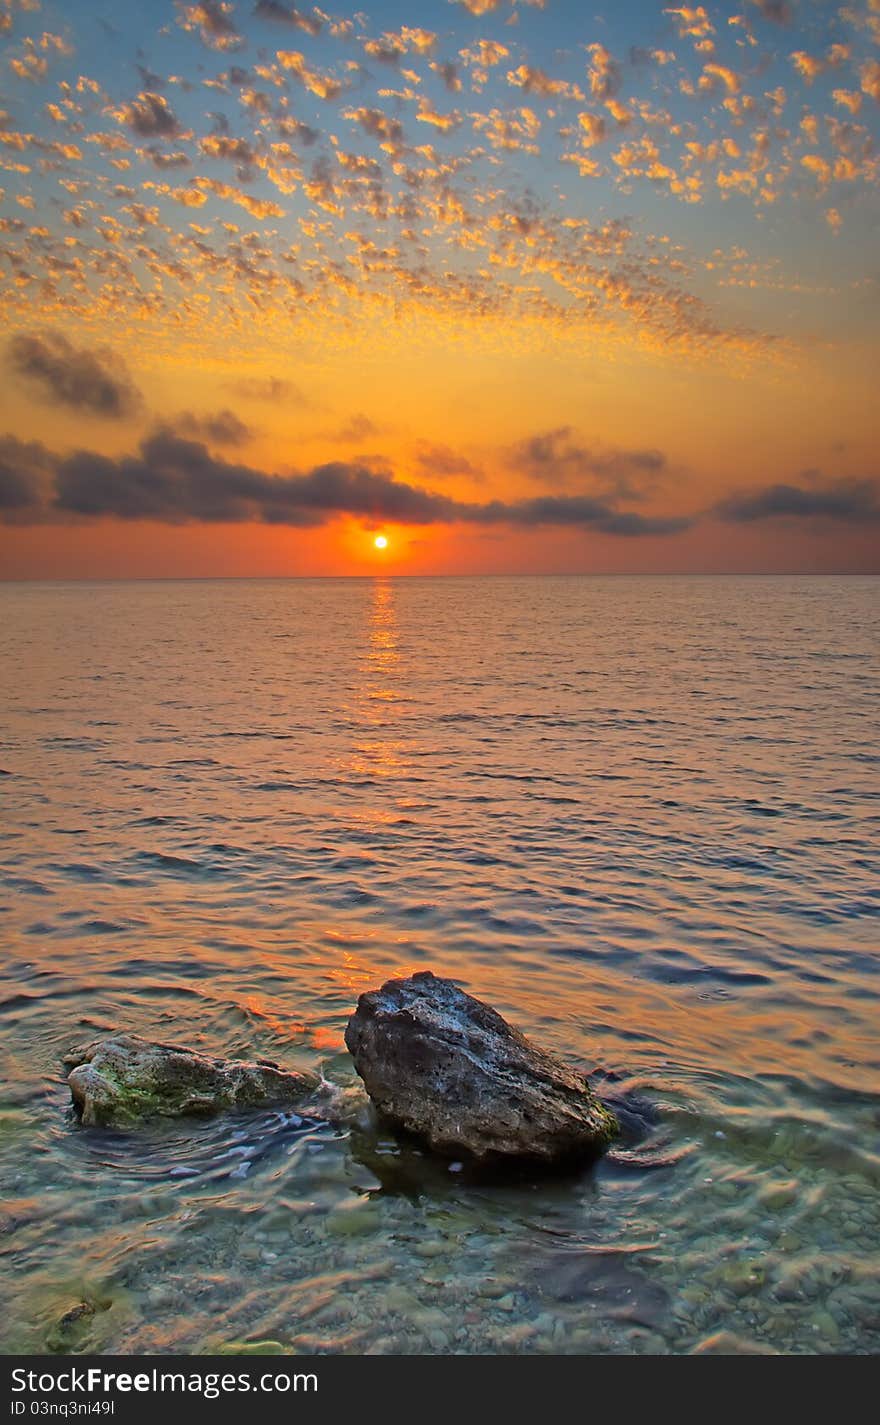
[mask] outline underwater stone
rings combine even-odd
[[[721,1330],[705,1338],[692,1348],[689,1354],[714,1355],[775,1355],[779,1352],[773,1347],[749,1338],[743,1338],[728,1330]]]
[[[268,1061],[255,1062],[215,1059],[180,1046],[149,1042],[133,1035],[119,1034],[70,1052],[64,1061],[74,1105],[84,1125],[129,1128],[149,1119],[212,1114],[223,1109],[240,1109],[299,1103],[316,1088],[316,1081],[304,1075],[285,1071]]]
[[[50,1351],[57,1354],[66,1354],[76,1349],[88,1333],[92,1320],[96,1313],[96,1307],[90,1303],[80,1302],[66,1311],[55,1324],[47,1336],[47,1346]]]
[[[615,1117],[593,1094],[584,1075],[532,1044],[490,1007],[467,994],[452,982],[422,971],[406,979],[389,981],[378,990],[362,995],[346,1029],[345,1041],[368,1093],[382,1116],[395,1126],[415,1135],[436,1152],[495,1164],[519,1160],[550,1166],[599,1155],[619,1132]]]

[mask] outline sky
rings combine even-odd
[[[561,572],[880,572],[880,425],[878,419],[880,0],[757,0],[686,7],[636,0],[375,0],[363,10],[327,10],[275,0],[146,0],[134,7],[97,0],[0,0],[0,368],[0,576],[46,578]]]

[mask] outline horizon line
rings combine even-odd
[[[0,585],[173,583],[333,581],[418,580],[449,579],[535,579],[558,578],[608,579],[743,578],[880,578],[880,569],[812,570],[731,570],[685,571],[512,571],[408,573],[401,571],[382,571],[342,574],[285,574],[269,575],[249,574],[89,575],[0,577]]]

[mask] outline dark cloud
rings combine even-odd
[[[136,455],[112,458],[84,450],[54,461],[50,491],[32,520],[111,517],[126,520],[153,520],[173,524],[192,522],[250,522],[306,527],[321,525],[342,514],[372,522],[388,521],[408,525],[463,523],[478,526],[505,525],[522,528],[555,527],[581,528],[626,537],[673,534],[687,528],[692,521],[685,517],[647,517],[618,509],[608,501],[586,496],[546,497],[509,503],[499,500],[482,503],[464,502],[396,480],[391,473],[356,462],[331,461],[304,474],[276,475],[214,458],[203,444],[164,427],[143,441]],[[17,487],[6,481],[16,500]],[[23,493],[31,499],[32,488],[25,486]]]
[[[348,112],[345,116],[358,123],[369,136],[375,139],[397,144],[402,142],[404,137],[404,131],[401,123],[398,119],[389,117],[381,109],[362,107]]]
[[[240,446],[253,438],[254,432],[231,410],[225,408],[220,411],[198,415],[190,412],[183,412],[172,422],[172,428],[184,436],[206,440],[216,444],[231,446]]]
[[[138,63],[136,67],[138,71],[143,89],[147,91],[155,92],[165,87],[165,79],[142,64]]]
[[[221,5],[215,0],[200,0],[194,8],[197,12],[199,21],[206,33],[218,38],[239,38],[238,32],[234,23],[231,18],[232,5]]]
[[[507,504],[492,503],[477,508],[485,512],[478,522],[507,523],[530,527],[547,526],[592,528],[602,533],[627,536],[666,535],[685,531],[695,522],[689,517],[648,517],[632,512],[617,510],[606,500],[580,495],[566,496],[548,496]]]
[[[313,146],[321,136],[321,132],[298,119],[290,117],[284,117],[279,120],[277,125],[279,133],[285,137],[293,137],[297,139],[305,146]]]
[[[793,5],[788,0],[751,0],[752,5],[760,10],[764,18],[776,24],[784,26],[790,25],[793,21],[794,17]]]
[[[872,479],[835,481],[820,487],[803,487],[781,483],[734,495],[715,505],[713,513],[726,522],[747,523],[780,517],[854,523],[874,523],[880,521],[880,482]]]
[[[385,41],[367,41],[366,50],[370,57],[380,63],[395,67],[406,54],[406,48],[394,37],[389,36]]]
[[[422,470],[436,477],[443,477],[457,475],[467,475],[473,478],[482,478],[482,473],[465,458],[449,447],[422,441],[416,448],[416,459]]]
[[[557,486],[586,481],[613,490],[619,497],[634,498],[641,497],[665,470],[667,463],[664,453],[654,448],[596,450],[579,444],[573,438],[574,433],[571,427],[562,427],[539,433],[517,443],[508,453],[511,466],[543,483]]]
[[[329,438],[344,443],[356,443],[379,433],[378,428],[370,418],[363,414],[358,413],[354,415],[339,429],[332,433]]]
[[[452,62],[440,62],[432,66],[442,81],[447,91],[451,93],[460,92],[462,88],[462,83],[457,65]]]
[[[316,13],[308,15],[292,6],[283,5],[276,0],[259,0],[254,9],[254,15],[262,20],[293,26],[315,36],[319,34],[323,26],[323,19]]]
[[[251,143],[246,139],[223,134],[211,134],[200,141],[200,148],[205,157],[227,161],[236,165],[236,174],[240,182],[247,183],[253,180],[255,166],[257,162],[257,154]]]
[[[162,429],[143,442],[138,455],[115,460],[81,451],[61,462],[57,468],[53,506],[61,512],[83,516],[113,516],[123,519],[150,519],[171,522],[259,522],[313,527],[341,513],[369,518],[394,520],[404,523],[430,523],[455,517],[454,503],[356,464],[332,461],[304,475],[280,476],[213,459],[204,445]]]
[[[35,509],[40,505],[43,485],[52,468],[52,456],[40,442],[23,442],[10,435],[0,438],[0,518],[10,521],[26,511]]]
[[[37,387],[44,398],[95,415],[116,419],[129,415],[140,406],[141,397],[120,359],[106,350],[94,351],[74,347],[60,332],[47,332],[33,335],[19,334],[10,339],[7,350],[8,360],[14,372]]]
[[[154,146],[150,146],[146,151],[145,155],[150,163],[157,169],[161,171],[171,169],[181,168],[190,166],[191,160],[185,152],[180,151],[166,152]]]
[[[227,389],[248,400],[299,406],[308,404],[306,397],[294,384],[285,379],[270,376],[265,378],[243,377],[230,380],[225,383]]]
[[[142,138],[165,138],[177,135],[180,131],[180,125],[171,107],[163,96],[149,90],[144,92],[120,110],[120,117],[125,124]]]

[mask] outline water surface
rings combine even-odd
[[[562,578],[0,585],[3,692],[0,887],[0,1124],[2,1349],[192,1352],[266,1341],[297,1352],[688,1352],[719,1332],[780,1351],[877,1351],[880,1336],[880,1036],[878,1032],[878,743],[880,586],[874,578]],[[341,1037],[358,992],[418,967],[453,976],[549,1047],[658,1106],[659,1124],[626,1162],[608,1161],[571,1179],[502,1186],[472,1183],[368,1126],[352,1133],[269,1115],[153,1128],[136,1137],[85,1131],[71,1119],[58,1060],[68,1045],[119,1028],[212,1051],[316,1068],[342,1088],[356,1083]],[[66,1329],[58,1321],[81,1302],[90,1309]]]

